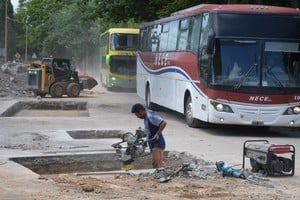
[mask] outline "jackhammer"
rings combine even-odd
[[[236,170],[235,170],[231,167],[226,165],[224,161],[218,161],[217,163],[216,161],[216,166],[218,171],[223,173],[223,177],[228,176],[236,177],[237,178],[246,179],[245,175],[243,173],[239,172]]]
[[[134,134],[130,132],[125,133],[122,138],[122,141],[111,145],[114,149],[115,147],[116,153],[119,158],[123,163],[124,166],[127,166],[133,162],[135,158],[141,157],[146,155],[147,142],[152,141],[146,138],[148,138],[148,131],[141,128],[140,128],[138,129],[137,129],[135,134]]]

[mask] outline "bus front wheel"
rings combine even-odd
[[[193,118],[192,101],[191,97],[189,96],[186,101],[185,104],[185,117],[186,123],[187,123],[189,127],[195,128],[199,126],[199,120],[198,120],[194,118]]]
[[[153,103],[151,101],[151,94],[149,86],[147,86],[146,89],[146,107],[150,109],[154,109],[155,107]]]

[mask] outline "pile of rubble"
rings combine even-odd
[[[222,179],[226,177],[231,178],[239,182],[242,182],[252,184],[269,188],[273,188],[273,184],[268,177],[261,173],[255,173],[248,169],[238,169],[238,166],[227,166],[245,176],[238,178],[231,175],[218,170],[216,163],[212,162],[208,162],[202,159],[197,158],[192,155],[185,152],[181,152],[169,151],[166,160],[169,165],[165,168],[161,168],[155,169],[152,173],[148,174],[138,174],[144,178],[139,177],[139,179],[143,179],[147,176],[151,176],[155,180],[160,183],[164,183],[172,181],[178,178],[198,179],[205,180],[213,180]]]
[[[25,64],[16,62],[9,62],[1,65],[0,74],[0,97],[23,97],[32,96],[32,92],[28,91],[27,86],[27,72],[26,74],[27,67]]]
[[[218,171],[215,165],[206,165],[198,164],[193,162],[191,163],[184,163],[179,167],[176,168],[172,167],[156,169],[152,174],[153,178],[157,180],[157,182],[158,182],[162,183],[171,181],[177,177],[193,178],[205,180],[210,180],[221,179],[225,177],[223,174]],[[256,173],[254,173],[246,169],[247,170],[238,170],[240,171],[244,174],[246,178],[242,179],[238,179],[232,176],[227,176],[239,181],[266,187],[273,188],[273,186],[269,179],[262,174]]]

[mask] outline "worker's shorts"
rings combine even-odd
[[[160,134],[159,139],[154,141],[150,141],[148,142],[149,148],[151,152],[155,149],[158,148],[160,148],[164,150],[166,145],[165,140],[162,134]]]

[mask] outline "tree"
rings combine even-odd
[[[96,20],[94,19],[100,18],[110,23],[115,23],[121,21],[126,21],[129,19],[135,19],[136,22],[140,22],[153,20],[159,18],[158,11],[160,10],[173,1],[171,0],[142,0],[144,1],[138,0],[117,0],[113,1],[109,0],[92,0],[94,1],[87,0],[83,0],[79,3],[82,10],[80,10],[84,13],[85,19],[92,20]]]
[[[95,23],[91,21],[83,21],[82,18],[81,13],[78,9],[76,2],[75,2],[65,6],[61,7],[61,9],[49,16],[48,24],[49,24],[48,30],[50,30],[44,40],[43,43],[42,55],[51,55],[57,57],[63,57],[74,58],[77,62],[78,67],[86,71],[88,61],[91,62],[90,60],[98,59],[98,56],[96,54],[96,44],[98,44],[98,40],[93,36],[94,32],[93,28],[97,27]]]
[[[96,55],[99,38],[100,33],[111,27],[138,27],[142,22],[155,20],[161,17],[168,16],[173,12],[203,3],[242,3],[263,4],[290,6],[291,1],[293,5],[298,5],[299,0],[286,1],[282,0],[268,0],[264,1],[258,0],[168,0],[76,0],[20,0],[20,7],[14,17],[17,21],[21,22],[16,26],[18,41],[18,50],[24,48],[24,37],[27,27],[28,33],[28,40],[30,53],[35,52],[40,55],[49,56],[49,55],[58,56],[76,57],[79,60],[86,60],[94,54]]]
[[[13,7],[10,0],[9,0],[4,0],[0,1],[0,47],[0,57],[5,56],[4,47],[5,49],[5,42],[7,42],[7,56],[8,60],[12,60],[14,56],[15,52],[15,33],[14,29],[13,12]],[[5,17],[7,17],[7,41],[5,41]],[[6,12],[5,10],[6,8],[6,1],[7,1],[7,16],[5,16]]]

